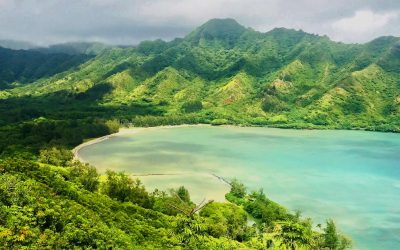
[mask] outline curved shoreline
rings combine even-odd
[[[182,125],[168,125],[164,126],[146,127],[133,127],[123,128],[119,130],[119,132],[103,136],[96,138],[90,139],[87,141],[80,144],[74,148],[72,150],[73,155],[73,159],[77,160],[84,163],[86,162],[79,156],[79,151],[85,147],[107,140],[116,136],[130,134],[135,134],[144,131],[156,129],[170,128],[189,127],[211,126],[213,125],[205,124],[184,124]]]
[[[93,139],[90,139],[90,140],[79,145],[72,149],[73,157],[74,160],[77,160],[81,162],[86,163],[83,159],[79,157],[79,151],[83,148],[87,146],[95,144],[108,139],[112,136],[116,134],[117,133],[108,135]]]

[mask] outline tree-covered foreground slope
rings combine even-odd
[[[60,108],[84,111],[95,109],[105,114],[109,111],[119,118],[138,124],[149,124],[168,123],[159,120],[176,117],[195,116],[198,122],[222,124],[229,123],[305,128],[355,128],[386,131],[400,131],[400,39],[395,37],[381,37],[365,44],[345,44],[332,41],[328,38],[279,27],[264,34],[242,26],[232,19],[215,19],[206,23],[183,38],[167,42],[161,40],[144,42],[133,48],[117,48],[104,51],[78,68],[65,71],[52,77],[42,78],[31,84],[0,92],[4,103],[16,106],[20,103],[29,102],[31,108],[37,111],[49,110],[49,105],[59,113]],[[147,113],[158,118],[142,121],[139,116]],[[152,107],[152,112],[140,110],[144,107]]]
[[[59,157],[60,152],[54,148],[42,152],[37,160],[25,159],[21,157],[4,158],[0,160],[0,249],[194,249],[344,249],[350,246],[350,241],[338,232],[333,222],[328,220],[325,227],[314,230],[310,219],[304,219],[266,198],[262,191],[247,194],[244,186],[236,181],[233,182],[231,192],[226,197],[234,203],[225,203],[209,202],[201,209],[191,202],[188,192],[183,186],[168,193],[157,191],[148,193],[138,180],[133,180],[124,174],[108,171],[103,179],[99,178],[95,168],[72,161],[66,152],[61,152],[63,157]],[[257,222],[253,226],[247,223],[248,214],[253,215]]]

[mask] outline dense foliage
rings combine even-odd
[[[83,54],[69,55],[61,53],[57,53],[45,54],[32,51],[18,50],[19,51],[2,48],[0,46],[0,90],[10,88],[17,87],[29,83],[31,83],[40,78],[48,77],[75,67],[90,59],[91,57]]]
[[[190,195],[184,187],[180,187],[167,193],[158,191],[151,193],[147,192],[139,180],[134,180],[123,173],[107,172],[106,178],[102,180],[94,168],[70,159],[61,166],[39,163],[35,160],[21,156],[3,158],[0,163],[0,245],[8,249],[33,249],[97,248],[104,249],[112,248],[127,249],[165,249],[265,249],[267,245],[274,249],[290,248],[315,249],[346,249],[349,245],[349,241],[337,232],[334,222],[330,220],[322,231],[312,231],[310,219],[302,219],[269,200],[260,192],[237,198],[232,191],[226,196],[234,203],[209,203],[202,208],[199,213],[185,214],[184,209],[192,209],[197,206],[190,201]],[[248,222],[248,213],[257,220],[252,226]],[[241,185],[236,181],[231,190],[236,190],[235,185]]]

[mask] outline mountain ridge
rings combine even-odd
[[[0,98],[21,97],[29,95],[39,96],[50,96],[65,93],[64,99],[72,103],[85,103],[85,106],[113,107],[117,110],[128,105],[150,104],[161,111],[162,117],[196,115],[202,122],[211,123],[214,119],[228,123],[315,128],[363,128],[380,130],[399,131],[400,122],[399,115],[400,85],[399,37],[381,37],[364,44],[346,44],[332,41],[325,36],[312,35],[302,31],[279,28],[263,33],[244,27],[232,19],[212,19],[184,37],[167,42],[160,40],[146,41],[133,48],[112,48],[100,53],[74,70],[66,71],[49,78],[43,78],[32,84],[0,92]],[[195,112],[186,112],[186,107],[196,102],[198,107]],[[129,120],[136,118],[135,112],[128,111],[123,116]],[[90,99],[79,99],[88,92],[92,92]],[[100,94],[98,86],[103,86]]]

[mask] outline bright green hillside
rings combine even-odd
[[[182,115],[189,112],[196,112],[196,117],[202,122],[211,122],[217,118],[220,122],[287,127],[363,128],[377,130],[399,131],[400,93],[400,39],[393,37],[382,37],[365,44],[346,44],[334,42],[325,37],[308,34],[304,32],[279,28],[263,34],[242,26],[232,19],[214,19],[204,24],[182,39],[166,42],[160,40],[142,43],[134,48],[106,50],[76,69],[70,70],[48,78],[43,78],[30,85],[0,92],[1,98],[24,98],[28,96],[41,99],[60,95],[67,103],[102,108],[116,108],[142,104],[158,106],[160,116]],[[122,117],[129,121],[135,118],[137,112],[128,110]],[[196,109],[184,108],[194,103],[200,104]]]

